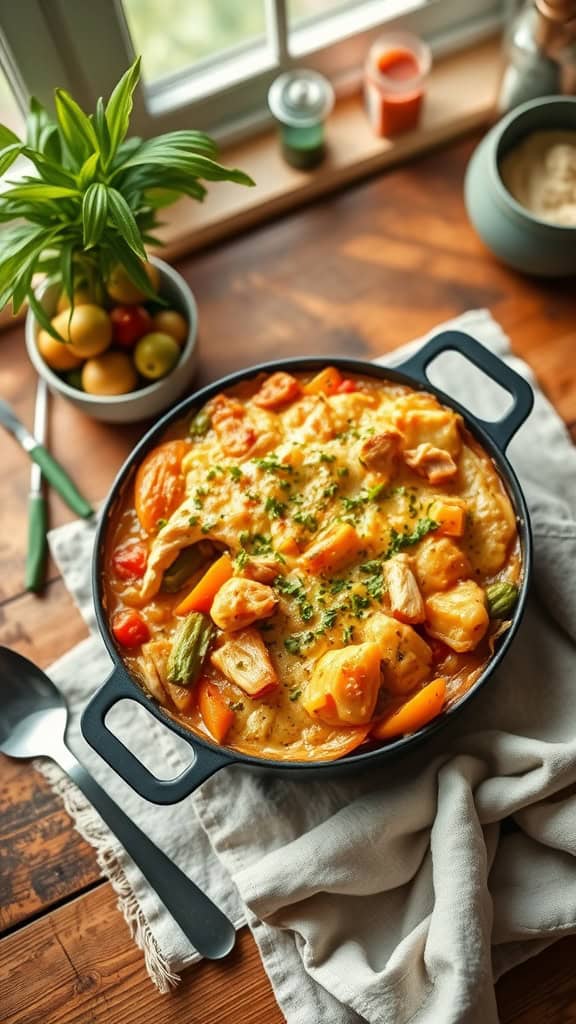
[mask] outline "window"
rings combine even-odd
[[[269,120],[266,104],[267,89],[278,72],[296,63],[318,69],[331,78],[338,92],[357,87],[368,46],[385,26],[398,23],[428,39],[435,53],[445,52],[481,38],[501,26],[509,0],[387,0],[121,0],[99,0],[87,4],[76,0],[0,0],[0,19],[6,52],[19,72],[26,90],[48,104],[55,84],[68,88],[89,109],[100,94],[107,95],[137,51],[143,57],[143,81],[134,112],[134,131],[145,136],[184,126],[207,130],[223,141],[258,130]]]

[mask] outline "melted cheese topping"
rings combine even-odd
[[[233,712],[225,737],[225,745],[260,757],[293,760],[328,760],[370,742],[370,728],[434,678],[446,677],[450,702],[471,686],[489,659],[491,632],[483,587],[497,580],[517,583],[521,572],[515,518],[506,491],[490,458],[464,428],[460,418],[430,395],[374,378],[358,378],[321,391],[309,378],[283,375],[284,399],[274,404],[274,377],[242,384],[211,402],[187,434],[188,422],[170,430],[170,436],[191,439],[179,469],[185,485],[183,499],[156,519],[154,530],[144,530],[136,514],[133,487],[127,487],[108,529],[104,581],[106,607],[112,623],[119,610],[138,608],[152,639],[140,648],[119,648],[130,672],[169,710],[193,730],[211,736],[210,723],[191,697],[183,714],[166,680],[166,661],[181,618],[175,610],[203,570],[182,582],[175,593],[165,593],[165,574],[182,552],[206,540],[213,544],[213,557],[229,551],[235,577],[260,581],[245,588],[244,606],[228,608],[226,603],[242,601],[242,584],[222,590],[216,618],[220,624],[238,623],[259,635],[276,685],[259,695],[250,695],[242,684],[242,671],[223,673],[224,657],[206,658],[202,672]],[[145,547],[146,572],[118,572],[117,553],[134,542]],[[167,490],[157,472],[154,495],[135,495],[160,509]],[[242,632],[219,630],[213,643],[220,650],[231,640],[242,641]]]

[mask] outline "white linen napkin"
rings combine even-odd
[[[576,452],[559,418],[538,389],[534,411],[508,450],[530,504],[535,544],[534,584],[523,623],[508,656],[490,681],[451,725],[409,759],[381,765],[348,780],[297,782],[224,769],[174,809],[151,806],[139,798],[88,748],[79,733],[79,711],[111,666],[101,641],[93,635],[57,662],[49,671],[72,705],[70,745],[118,803],[239,925],[247,919],[288,1024],[381,1024],[490,1024],[497,1021],[493,982],[507,969],[538,952],[557,937],[576,931],[576,796],[570,789],[576,782],[576,581]],[[52,766],[43,769],[66,801],[80,831],[98,849],[100,865],[119,892],[121,907],[161,991],[197,956],[132,863],[70,783]],[[91,630],[94,625],[88,572],[93,532],[83,521],[53,531],[50,544],[58,565]],[[488,420],[500,416],[503,399],[460,356],[443,355],[431,372],[435,382]],[[432,335],[447,327],[464,329],[532,380],[527,366],[510,355],[507,339],[486,311],[473,311],[433,330]],[[182,749],[160,724],[148,719],[146,748],[154,747],[156,769],[168,765],[174,775],[188,763]],[[114,728],[137,753],[142,725],[129,709]],[[381,360],[391,365],[407,354],[405,349]]]

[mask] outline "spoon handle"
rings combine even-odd
[[[80,789],[121,843],[194,947],[201,955],[209,959],[220,959],[230,952],[235,942],[235,930],[233,925],[204,892],[179,869],[125,814],[78,761],[67,747],[63,746],[55,758],[64,770]]]

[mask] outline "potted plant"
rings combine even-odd
[[[127,138],[134,92],[141,74],[138,58],[119,81],[106,104],[99,98],[94,114],[87,115],[64,89],[55,90],[55,120],[32,98],[24,140],[0,124],[0,174],[4,176],[18,156],[30,160],[33,172],[9,183],[0,196],[0,222],[5,225],[0,232],[0,309],[11,301],[15,314],[28,301],[26,333],[28,351],[39,373],[57,390],[98,418],[117,421],[153,415],[178,397],[189,382],[195,363],[196,306],[184,279],[160,260],[148,258],[145,246],[161,244],[154,235],[159,210],[185,195],[201,202],[206,190],[200,179],[252,185],[251,179],[240,170],[226,168],[216,161],[216,146],[207,134],[188,130],[171,132],[151,139]]]

